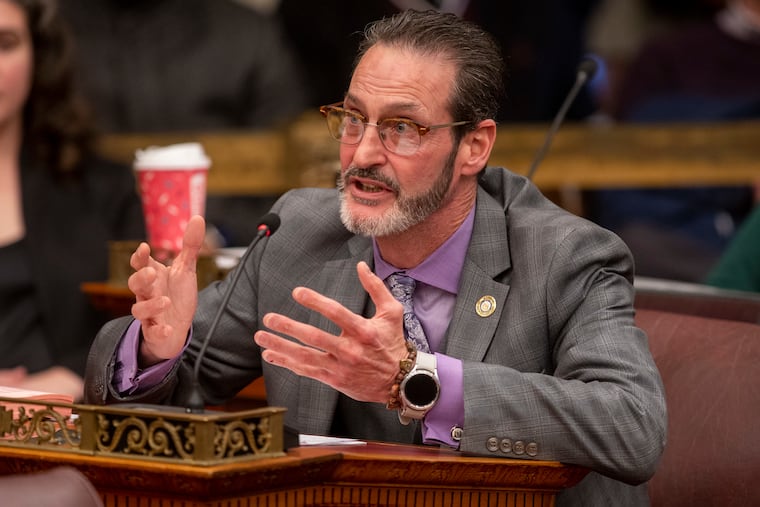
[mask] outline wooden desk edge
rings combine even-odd
[[[435,488],[442,487],[461,487],[506,490],[515,489],[554,492],[575,485],[588,473],[586,469],[551,461],[520,460],[463,455],[455,451],[422,446],[374,443],[357,446],[309,446],[292,448],[282,457],[251,459],[210,466],[196,466],[166,461],[98,456],[39,448],[0,446],[0,474],[29,473],[64,465],[77,467],[96,484],[106,488],[127,489],[133,484],[131,477],[140,475],[140,488],[149,491],[188,494],[188,483],[192,483],[195,494],[212,496],[235,489],[240,492],[245,489],[285,487],[340,483],[375,485],[388,484]]]

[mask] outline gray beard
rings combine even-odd
[[[457,150],[453,149],[448,158],[442,172],[429,190],[421,194],[408,196],[401,193],[397,183],[386,178],[373,168],[351,168],[338,180],[338,187],[341,203],[341,219],[345,227],[354,234],[372,237],[381,237],[401,233],[413,226],[419,224],[440,208],[447,196],[453,176],[454,162]],[[395,191],[398,197],[392,208],[380,217],[362,218],[353,216],[349,208],[348,197],[345,191],[346,182],[350,176],[360,176],[377,180]],[[368,202],[362,203],[366,205],[372,205]]]

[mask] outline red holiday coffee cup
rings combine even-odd
[[[183,234],[190,218],[194,215],[205,215],[207,173],[210,167],[210,161],[199,143],[183,143],[162,147],[150,147],[136,152],[134,166],[141,197],[149,243],[159,256],[163,253],[171,258],[181,250]]]

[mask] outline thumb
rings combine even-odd
[[[196,268],[197,259],[205,237],[205,222],[202,216],[196,215],[189,220],[184,233],[182,250],[175,260],[173,264],[178,265],[187,270],[195,272]]]

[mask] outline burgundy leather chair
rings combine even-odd
[[[634,285],[636,292],[635,307],[661,310],[670,312],[731,320],[735,320],[760,324],[760,294],[756,293],[725,289],[699,284],[654,278],[642,277],[636,277]]]
[[[637,312],[637,324],[647,332],[652,353],[663,379],[668,407],[668,440],[663,457],[649,487],[652,507],[735,506],[760,505],[760,325],[746,322],[702,317],[640,308]]]

